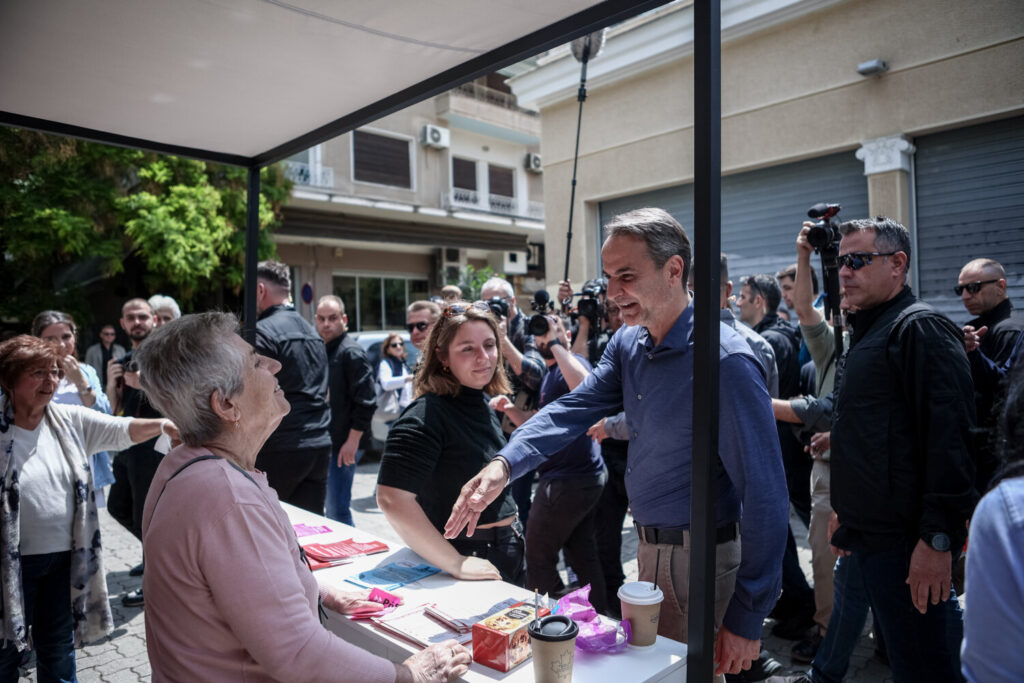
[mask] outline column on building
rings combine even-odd
[[[868,197],[871,216],[883,215],[893,218],[912,230],[911,220],[913,197],[910,177],[912,157],[917,148],[902,134],[864,141],[855,156],[864,163],[864,173],[868,180]]]

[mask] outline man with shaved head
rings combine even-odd
[[[1006,269],[998,262],[989,258],[977,258],[967,263],[961,270],[955,290],[967,311],[974,316],[963,329],[966,337],[980,337],[977,349],[968,353],[975,381],[975,400],[978,424],[977,453],[977,483],[979,490],[984,491],[998,464],[995,438],[999,408],[1007,391],[1005,385],[999,385],[993,390],[985,388],[987,384],[980,381],[977,375],[984,367],[977,357],[982,354],[997,365],[1003,364],[1009,357],[1024,328],[1024,317],[1014,311],[1007,294]]]

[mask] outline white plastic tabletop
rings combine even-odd
[[[648,648],[629,648],[624,652],[612,655],[584,653],[576,649],[572,680],[581,683],[616,681],[684,681],[686,668],[686,645],[659,636],[655,644]],[[404,607],[432,603],[455,615],[480,613],[501,600],[515,598],[533,601],[533,592],[499,581],[459,581],[444,572],[394,590],[404,601]],[[365,621],[355,621],[329,611],[327,628],[352,643],[393,661],[400,662],[416,651],[416,646],[389,634]],[[320,584],[351,590],[358,588],[344,580],[366,570],[395,561],[424,562],[407,547],[386,541],[390,548],[389,552],[354,559],[351,563],[315,571],[314,575]],[[382,540],[367,532],[325,518],[287,504],[282,505],[293,523],[331,527],[333,533],[301,537],[299,543],[327,543],[350,538],[359,541]],[[510,683],[525,683],[533,680],[533,661],[528,660],[511,671],[503,673],[475,662],[460,680],[470,682],[500,681]]]

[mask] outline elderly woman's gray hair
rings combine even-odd
[[[207,312],[183,316],[172,324],[156,328],[132,355],[140,367],[140,383],[152,405],[161,413],[175,423],[185,444],[192,447],[204,445],[218,435],[224,428],[224,423],[211,407],[211,395],[218,390],[226,398],[242,392],[245,356],[230,340],[238,328],[238,319],[229,313]]]
[[[179,305],[172,297],[160,294],[156,294],[149,298],[148,302],[154,314],[162,310],[170,311],[172,315],[172,319],[177,319],[181,317],[181,313]]]

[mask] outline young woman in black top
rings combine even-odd
[[[483,513],[473,537],[443,538],[444,525],[465,481],[471,479],[506,444],[497,414],[487,405],[488,397],[511,391],[503,367],[497,323],[485,305],[460,303],[447,306],[424,344],[424,357],[415,381],[416,398],[391,427],[378,476],[377,501],[386,518],[407,545],[429,563],[462,580],[502,579],[514,584],[522,584],[524,542],[514,503],[507,488]]]

